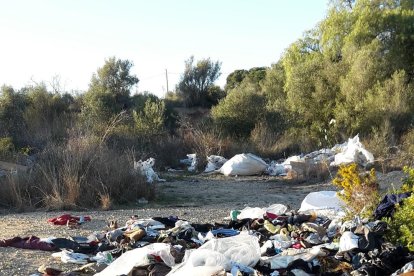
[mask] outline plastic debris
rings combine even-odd
[[[145,161],[139,160],[138,162],[134,161],[134,170],[138,172],[142,175],[146,177],[148,183],[152,183],[155,181],[161,182],[165,182],[167,180],[159,178],[158,174],[154,171],[153,167],[155,163],[155,159],[154,158],[150,158]]]

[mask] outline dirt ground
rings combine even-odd
[[[167,175],[167,182],[157,184],[158,197],[156,201],[145,204],[138,204],[129,208],[106,211],[89,210],[83,212],[47,212],[11,213],[3,210],[0,216],[0,239],[6,239],[18,236],[23,237],[34,235],[41,238],[52,237],[86,236],[96,231],[104,230],[109,219],[117,219],[122,226],[131,215],[137,215],[142,218],[176,215],[180,218],[195,222],[206,222],[223,221],[232,209],[241,209],[247,206],[254,207],[266,207],[272,204],[281,203],[289,206],[293,209],[299,208],[302,200],[310,192],[324,190],[335,190],[329,180],[315,183],[310,181],[288,181],[278,177],[261,176],[251,177],[225,177],[220,175],[198,176],[187,176]],[[0,248],[0,275],[30,275],[36,272],[39,266],[43,264],[67,271],[76,268],[76,265],[65,264],[51,257],[51,252],[47,252],[9,248]],[[47,219],[65,213],[70,213],[74,215],[90,215],[93,220],[82,225],[77,229],[69,229],[65,226],[52,226],[47,223]]]

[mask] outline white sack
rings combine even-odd
[[[243,176],[254,175],[259,174],[265,171],[268,166],[261,158],[252,154],[249,153],[245,154],[240,154],[236,155],[225,163],[220,169],[221,173],[227,176],[232,175],[239,175]]]

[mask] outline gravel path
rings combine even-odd
[[[231,209],[241,209],[246,206],[257,207],[266,207],[275,203],[286,204],[295,209],[299,207],[302,200],[309,192],[313,191],[334,189],[328,182],[312,184],[285,181],[275,177],[250,177],[228,178],[220,176],[210,176],[206,177],[182,177],[181,179],[158,184],[157,188],[159,196],[156,202],[129,209],[106,211],[69,212],[74,215],[88,215],[92,216],[92,221],[84,224],[78,229],[69,229],[65,226],[54,226],[47,224],[46,219],[60,215],[66,212],[37,212],[14,214],[4,214],[0,216],[0,240],[17,236],[25,237],[32,234],[41,238],[52,237],[86,236],[95,231],[104,230],[109,219],[117,219],[122,226],[131,215],[137,215],[142,218],[176,215],[180,218],[195,222],[208,222],[221,221],[229,215]],[[64,270],[70,270],[78,266],[65,264],[52,258],[50,252],[9,248],[0,248],[0,275],[29,275],[36,272],[39,266],[43,264]]]

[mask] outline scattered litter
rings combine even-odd
[[[211,155],[207,157],[207,162],[208,162],[204,171],[205,172],[212,172],[217,170],[221,168],[224,164],[224,163],[228,161],[227,159],[221,156],[213,155]]]
[[[51,218],[47,220],[50,223],[54,225],[79,225],[85,222],[90,221],[91,221],[91,217],[89,216],[78,216],[80,217],[69,215],[71,214],[65,214],[58,217]]]
[[[153,167],[155,163],[155,159],[154,158],[150,158],[145,161],[139,160],[138,162],[134,161],[134,171],[138,172],[142,175],[146,177],[148,183],[152,183],[155,181],[161,182],[165,182],[167,180],[159,178],[158,174],[154,171]]]
[[[284,204],[273,204],[265,208],[257,207],[247,207],[242,210],[231,210],[231,220],[212,224],[208,223],[200,224],[180,219],[176,216],[145,218],[133,216],[122,226],[115,225],[105,232],[95,232],[87,237],[32,239],[61,251],[51,254],[62,262],[82,265],[82,267],[72,270],[101,276],[112,275],[224,275],[325,275],[397,275],[414,270],[414,255],[406,249],[383,241],[388,225],[380,220],[363,220],[358,217],[345,221],[342,215],[342,206],[334,191],[321,191],[308,194],[303,200],[300,211],[290,210]],[[43,265],[42,271],[60,271]],[[42,250],[43,249],[29,246],[21,248]],[[9,245],[5,240],[1,240],[0,244]]]
[[[196,171],[197,167],[197,158],[195,153],[191,154],[187,154],[187,159],[181,159],[180,162],[182,164],[188,166],[187,170],[191,172],[192,172]]]

